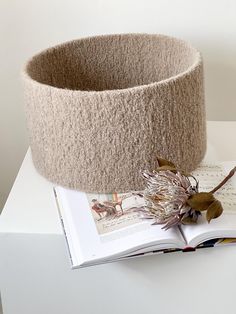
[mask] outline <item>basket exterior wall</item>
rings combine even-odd
[[[94,192],[107,193],[116,191],[123,192],[143,189],[143,181],[140,175],[140,169],[155,169],[157,165],[157,156],[171,160],[178,166],[187,171],[193,170],[203,158],[206,148],[206,124],[204,100],[203,71],[202,59],[198,65],[190,72],[173,80],[167,81],[163,84],[154,84],[146,85],[141,88],[132,88],[116,91],[90,92],[65,90],[38,83],[24,76],[25,104],[33,161],[36,168],[40,173],[51,181],[63,186],[88,192]]]

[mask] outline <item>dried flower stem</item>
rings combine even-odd
[[[224,179],[222,182],[221,182],[212,190],[209,192],[213,194],[214,193],[222,187],[235,173],[236,171],[236,167],[234,167]]]

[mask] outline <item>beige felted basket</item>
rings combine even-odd
[[[46,50],[35,56],[27,63],[23,75],[25,94],[27,119],[34,165],[43,176],[60,185],[89,192],[124,192],[130,190],[139,190],[143,188],[143,181],[140,175],[142,169],[154,169],[157,165],[157,156],[168,159],[188,171],[193,170],[203,158],[206,146],[206,123],[205,118],[202,57],[199,52],[189,44],[181,40],[161,35],[133,34],[122,34],[91,37],[72,41]]]

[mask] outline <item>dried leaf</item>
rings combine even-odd
[[[176,168],[174,163],[172,163],[172,162],[165,159],[160,158],[158,157],[157,159],[160,167],[165,166],[169,166],[173,168]]]
[[[196,210],[202,211],[207,210],[210,205],[215,201],[215,199],[212,193],[204,192],[200,192],[195,194],[194,194],[189,197],[186,203],[192,208]]]
[[[196,224],[197,220],[192,217],[188,216],[183,218],[182,217],[181,222],[183,224]]]
[[[166,165],[156,168],[155,172],[156,170],[156,172],[169,170],[170,171],[176,171],[177,172],[176,168],[172,166],[168,165]]]
[[[219,200],[215,200],[215,201],[211,203],[212,204],[208,207],[207,211],[206,216],[208,223],[212,220],[210,219],[214,219],[218,217],[222,214],[223,210],[223,208],[220,201]]]

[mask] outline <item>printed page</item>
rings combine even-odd
[[[81,192],[70,190],[60,187],[56,187],[56,191],[66,231],[70,249],[74,267],[81,265],[87,262],[94,263],[101,259],[106,260],[117,258],[132,252],[138,252],[138,250],[156,247],[156,249],[183,248],[185,244],[184,240],[178,228],[174,228],[164,231],[161,225],[152,225],[153,221],[148,219],[143,219],[138,210],[144,206],[144,201],[141,197],[132,195],[132,193],[120,194],[115,193],[111,194],[88,194]]]
[[[221,202],[224,209],[223,214],[216,219],[212,219],[210,223],[208,223],[205,216],[205,211],[203,214],[196,225],[186,225],[181,227],[188,243],[194,246],[198,245],[200,242],[208,240],[213,238],[220,237],[236,237],[236,173],[225,185],[214,194],[217,199]],[[209,192],[221,182],[226,176],[229,172],[236,164],[236,162],[226,162],[219,164],[203,164],[196,170],[192,174],[196,177],[199,182],[199,192]]]

